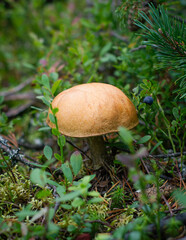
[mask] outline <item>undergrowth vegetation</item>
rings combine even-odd
[[[186,232],[186,199],[185,188],[186,170],[185,125],[186,121],[185,96],[185,73],[186,65],[184,1],[153,1],[123,0],[121,4],[116,1],[96,1],[24,0],[16,1],[6,0],[0,2],[0,82],[1,86],[0,97],[0,239],[77,239],[115,240],[128,239],[154,239],[183,238]],[[130,131],[121,126],[116,133],[104,135],[106,147],[113,160],[112,164],[97,170],[92,169],[88,143],[82,138],[69,138],[60,133],[56,116],[58,109],[52,108],[51,101],[62,91],[77,85],[92,82],[99,82],[111,84],[122,90],[134,104],[138,112],[139,124]],[[47,116],[55,127],[51,129],[46,122]],[[52,111],[48,116],[48,109]]]

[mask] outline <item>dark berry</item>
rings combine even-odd
[[[153,101],[153,98],[150,96],[146,96],[143,101],[143,103],[145,103],[151,105],[152,105]]]

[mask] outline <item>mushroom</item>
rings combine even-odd
[[[58,108],[58,112],[56,114],[59,130],[63,135],[80,138],[86,138],[89,145],[91,157],[94,169],[99,169],[104,163],[108,163],[109,159],[103,137],[104,134],[118,132],[118,127],[123,126],[130,130],[138,124],[137,112],[133,104],[123,92],[115,86],[103,83],[87,83],[85,84],[77,85],[58,94],[54,99],[52,103],[52,108]],[[47,123],[52,129],[56,126],[50,122],[49,117],[47,117]],[[50,108],[48,113],[51,113]]]

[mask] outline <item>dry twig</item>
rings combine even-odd
[[[12,161],[18,162],[18,161],[23,163],[28,166],[32,168],[36,167],[40,167],[40,165],[36,162],[32,162],[26,159],[24,155],[25,154],[20,153],[20,149],[19,148],[13,149],[8,143],[8,141],[1,136],[0,137],[0,147],[4,153],[5,152],[8,155],[11,160],[12,158]]]
[[[18,107],[10,109],[7,113],[6,111],[6,116],[10,118],[13,117],[14,117],[22,113],[26,110],[32,105],[33,105],[34,101],[29,101],[28,103],[21,105]]]
[[[7,91],[3,92],[0,93],[0,96],[2,96],[6,97],[18,92],[28,85],[33,81],[33,78],[30,78],[28,79],[17,86]]]
[[[181,154],[181,152],[166,154],[152,155],[149,154],[148,156],[151,158],[162,158],[177,157],[182,155],[186,155],[186,151],[182,152]]]

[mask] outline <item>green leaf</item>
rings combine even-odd
[[[120,135],[122,139],[125,144],[130,145],[132,144],[133,139],[132,135],[130,131],[123,127],[119,127],[119,135]]]
[[[94,197],[95,198],[90,199],[87,203],[87,204],[98,203],[103,202],[103,199]]]
[[[52,123],[55,124],[55,116],[51,113],[49,113],[49,118]]]
[[[138,86],[132,89],[132,91],[135,93],[133,94],[138,94],[139,90],[139,84]]]
[[[34,211],[31,210],[32,206],[30,203],[29,205],[28,205],[19,212],[14,214],[18,217],[19,222],[20,221],[22,221],[28,216],[33,216],[38,212]]]
[[[115,55],[109,53],[108,52],[105,56],[100,58],[100,60],[102,63],[111,62],[117,62],[117,59]]]
[[[68,232],[72,232],[76,231],[77,227],[73,225],[68,225],[67,230]]]
[[[64,175],[71,184],[73,180],[73,176],[70,168],[68,163],[64,163],[64,165],[63,163],[61,167]]]
[[[140,240],[141,240],[141,233],[138,231],[134,231],[129,234],[129,239],[133,240],[131,239]]]
[[[60,110],[57,108],[53,108],[52,109],[51,108],[53,115],[57,115],[55,114]]]
[[[71,205],[76,208],[81,206],[85,203],[83,199],[79,197],[77,197],[72,201]]]
[[[55,128],[52,129],[52,134],[56,136],[59,136],[60,134],[60,132]]]
[[[49,146],[45,146],[43,151],[45,156],[48,160],[51,160],[53,152],[52,148]]]
[[[69,53],[73,54],[74,55],[78,56],[79,54],[78,50],[72,47],[69,47],[68,49]]]
[[[51,221],[52,221],[53,218],[55,214],[55,209],[53,208],[49,208],[48,211],[48,217],[47,215],[49,223]]]
[[[173,194],[175,198],[182,207],[186,208],[186,192],[185,191],[177,190],[176,191],[175,190]]]
[[[68,204],[61,204],[60,206],[65,209],[68,210],[72,209],[72,206]]]
[[[34,169],[32,170],[30,175],[30,179],[34,184],[38,184],[40,187],[44,187],[47,183],[47,176],[45,171],[41,169],[35,168],[37,169]]]
[[[59,198],[57,198],[57,201],[66,202],[66,201],[70,201],[79,196],[80,196],[81,192],[79,191],[75,191],[65,194]]]
[[[143,79],[143,82],[147,87],[148,90],[151,86],[152,85],[150,81],[146,79]]]
[[[178,108],[174,107],[172,111],[175,118],[175,119],[179,119],[180,115],[179,114]]]
[[[36,98],[40,99],[40,101],[41,99],[43,103],[49,107],[50,107],[50,102],[43,96],[37,96]]]
[[[30,69],[35,70],[35,66],[29,63],[24,62],[23,65],[24,67]]]
[[[100,195],[99,192],[95,191],[92,191],[88,193],[88,196],[97,197],[101,196]]]
[[[54,83],[58,78],[59,74],[57,72],[53,72],[51,73],[50,74],[50,78]]]
[[[54,153],[54,157],[58,160],[61,161],[61,157],[58,153]]]
[[[85,68],[86,67],[92,64],[93,64],[94,60],[95,59],[89,59],[85,62],[84,63]]]
[[[62,136],[59,136],[58,141],[58,145],[64,147],[66,142],[65,136],[64,135],[60,135]]]
[[[51,196],[51,191],[48,189],[44,189],[40,190],[40,191],[36,193],[36,198],[41,199],[47,199],[45,198]]]
[[[47,228],[48,232],[48,235],[57,235],[57,234],[59,231],[60,227],[52,222],[53,221],[48,221],[48,230]]]
[[[48,76],[45,74],[43,74],[41,80],[42,85],[48,89],[50,89],[50,84]]]
[[[151,155],[152,153],[153,152],[154,152],[156,148],[157,148],[164,142],[162,141],[161,141],[157,143],[150,152]]]
[[[141,139],[137,141],[137,144],[141,144],[145,143],[151,139],[151,136],[149,135],[147,135],[141,138]]]
[[[62,80],[57,80],[57,82],[56,80],[52,86],[52,89],[51,90],[53,95],[55,95],[56,92],[60,85],[61,81]]]
[[[81,154],[77,151],[73,153],[70,158],[70,161],[74,175],[76,176],[79,172],[82,166],[82,158]]]
[[[39,131],[47,131],[51,129],[50,127],[43,127],[39,128]]]
[[[56,187],[60,186],[59,185],[59,183],[48,178],[47,181],[47,183]]]
[[[38,111],[43,112],[43,110],[44,109],[40,108],[34,106],[30,106],[32,107],[30,108]]]
[[[56,190],[60,197],[65,196],[63,195],[67,192],[66,191],[65,187],[60,185],[60,186],[57,187]]]
[[[112,43],[110,42],[108,42],[102,49],[100,53],[100,56],[102,56],[106,54],[111,48],[112,47]]]

